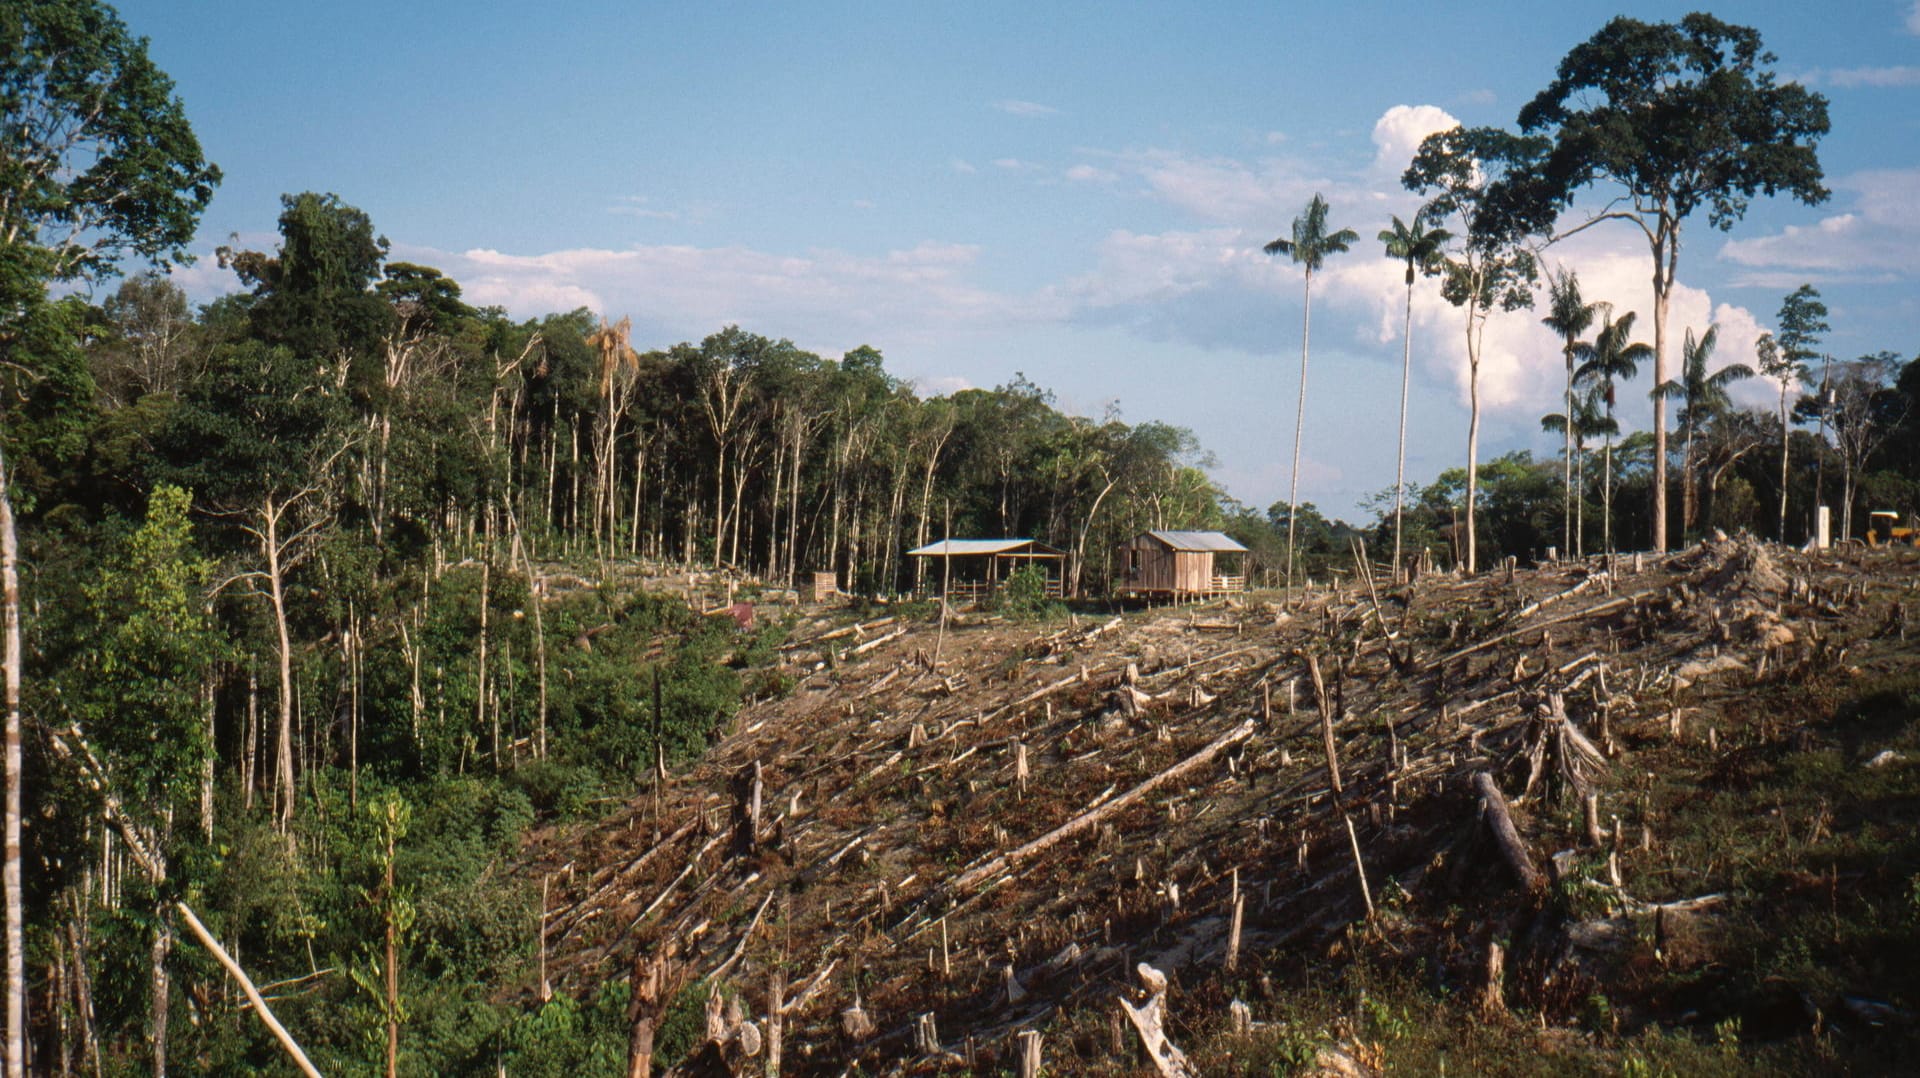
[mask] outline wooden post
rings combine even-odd
[[[1308,653],[1307,658],[1311,677],[1313,681],[1320,715],[1328,776],[1333,793],[1338,797],[1343,794],[1343,786],[1340,774],[1333,728],[1334,719],[1332,702],[1327,693],[1320,667],[1315,655]]]
[[[1360,885],[1368,920],[1374,919],[1375,912],[1354,825],[1350,816],[1343,816],[1350,841],[1356,872]]]
[[[1036,1030],[1022,1030],[1015,1036],[1019,1046],[1019,1078],[1039,1078],[1042,1061],[1042,1035]]]
[[[785,1001],[785,974],[776,968],[769,976],[768,1009],[766,1023],[766,1052],[764,1072],[766,1078],[779,1078],[782,1063],[783,1045],[783,1009]]]

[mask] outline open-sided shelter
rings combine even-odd
[[[1048,596],[1059,597],[1061,593],[1061,571],[1066,552],[1029,538],[979,539],[955,539],[949,538],[909,551],[908,557],[927,559],[923,590],[953,599],[981,599],[989,595],[1017,570],[1038,565],[1046,575]]]
[[[1182,598],[1200,598],[1245,591],[1246,576],[1221,573],[1215,559],[1221,555],[1236,557],[1247,553],[1247,548],[1219,531],[1161,531],[1145,532],[1120,546],[1114,592],[1124,595]]]

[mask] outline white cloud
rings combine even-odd
[[[1054,107],[1029,101],[1008,99],[993,102],[992,107],[1001,112],[1020,117],[1035,118],[1058,115],[1060,110]]]
[[[1374,125],[1371,138],[1376,148],[1374,166],[1376,171],[1390,174],[1397,179],[1411,162],[1420,144],[1428,135],[1459,126],[1459,121],[1440,107],[1429,105],[1396,105],[1386,111]]]
[[[963,174],[974,174],[978,171],[976,166],[965,160],[960,158],[953,158],[950,163],[950,166],[955,172]]]
[[[1833,182],[1836,189],[1853,193],[1851,209],[1822,218],[1813,226],[1788,226],[1774,235],[1728,241],[1720,248],[1719,257],[1752,271],[1741,278],[1742,284],[1778,284],[1781,275],[1828,280],[1907,278],[1914,274],[1912,252],[1920,240],[1920,221],[1912,210],[1920,200],[1920,168],[1866,171]]]
[[[1080,182],[1091,182],[1110,183],[1117,179],[1116,173],[1088,164],[1082,163],[1071,167],[1064,174],[1068,180]]]
[[[1892,88],[1920,86],[1920,67],[1905,65],[1849,68],[1816,73],[1816,78],[1842,88],[1874,87],[1879,88]]]
[[[876,256],[821,249],[796,256],[738,247],[714,248],[661,245],[615,249],[581,248],[525,256],[481,248],[456,253],[420,248],[405,250],[406,257],[432,262],[460,282],[469,303],[502,306],[517,318],[585,307],[610,316],[633,315],[638,339],[652,346],[701,337],[731,322],[759,332],[789,337],[823,354],[834,355],[866,341],[910,348],[947,335],[1058,319],[1047,300],[996,293],[972,282],[979,251],[973,246],[929,242]]]
[[[664,220],[678,220],[681,215],[676,211],[652,208],[647,204],[650,200],[644,196],[625,196],[614,205],[608,208],[608,212],[615,215]]]

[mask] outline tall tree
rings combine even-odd
[[[1632,342],[1631,337],[1636,317],[1633,311],[1616,318],[1609,312],[1603,313],[1601,326],[1575,377],[1597,387],[1603,396],[1608,425],[1613,428],[1618,382],[1637,376],[1639,364],[1653,357],[1653,349],[1644,343]],[[1603,526],[1603,548],[1610,553],[1615,549],[1610,525],[1613,481],[1613,461],[1612,432],[1608,431],[1603,459],[1602,512]]]
[[[1512,311],[1531,306],[1538,261],[1524,245],[1524,219],[1513,215],[1496,195],[1500,179],[1532,170],[1545,146],[1542,140],[1523,137],[1493,128],[1455,127],[1424,138],[1402,181],[1408,189],[1431,197],[1422,213],[1436,220],[1452,220],[1458,224],[1457,240],[1446,260],[1442,296],[1465,312],[1465,339],[1469,368],[1470,421],[1467,442],[1464,564],[1468,573],[1477,572],[1477,539],[1478,447],[1480,420],[1479,376],[1486,322],[1493,310]]]
[[[1821,357],[1819,345],[1822,337],[1830,328],[1826,320],[1829,312],[1818,291],[1811,284],[1803,284],[1784,299],[1777,316],[1778,328],[1774,336],[1785,361],[1794,365],[1803,380],[1810,378],[1812,360]],[[1826,451],[1825,430],[1828,407],[1828,384],[1823,364],[1823,373],[1815,395],[1802,401],[1792,409],[1797,420],[1818,419],[1819,431],[1814,444],[1815,489],[1814,512],[1821,503],[1822,457]]]
[[[1554,143],[1542,169],[1506,184],[1505,197],[1544,228],[1579,190],[1598,181],[1622,191],[1565,235],[1610,219],[1631,222],[1642,231],[1654,260],[1654,380],[1667,381],[1667,325],[1684,221],[1703,207],[1713,228],[1729,230],[1755,194],[1787,193],[1810,205],[1829,197],[1815,148],[1829,127],[1826,99],[1795,82],[1778,82],[1758,31],[1695,12],[1674,23],[1649,23],[1618,16],[1562,59],[1553,82],[1520,111],[1522,131],[1551,133]],[[1655,398],[1652,547],[1666,550],[1666,401]]]
[[[1320,268],[1329,255],[1345,252],[1359,237],[1351,228],[1328,232],[1327,219],[1329,208],[1324,198],[1316,192],[1304,213],[1293,220],[1289,237],[1278,238],[1265,245],[1264,250],[1269,255],[1286,254],[1304,269],[1302,356],[1289,492],[1287,588],[1290,592],[1294,564],[1295,518],[1297,514],[1297,486],[1306,389],[1310,335],[1311,285],[1314,272]]]
[[[171,80],[149,60],[145,39],[132,37],[114,11],[96,0],[17,0],[0,13],[0,189],[0,326],[12,321],[48,281],[111,276],[119,260],[130,255],[162,264],[191,260],[184,250],[221,174],[205,160]]]
[[[1711,325],[1697,341],[1690,328],[1684,338],[1681,377],[1658,384],[1652,391],[1655,397],[1682,401],[1680,417],[1683,434],[1682,505],[1682,536],[1688,534],[1696,521],[1697,507],[1695,440],[1698,432],[1712,416],[1731,405],[1727,388],[1735,382],[1755,375],[1751,367],[1735,362],[1709,374],[1708,367],[1717,341],[1718,325]]]
[[[1584,507],[1586,502],[1584,465],[1587,458],[1586,447],[1589,439],[1596,436],[1610,437],[1618,433],[1618,424],[1604,412],[1604,398],[1597,386],[1574,394],[1571,425],[1567,413],[1552,413],[1541,417],[1542,429],[1551,432],[1570,432],[1574,465],[1574,524],[1570,552],[1576,557],[1584,557]]]
[[[1785,543],[1788,502],[1791,417],[1789,407],[1789,399],[1794,386],[1805,375],[1802,366],[1792,359],[1773,334],[1764,334],[1758,339],[1756,351],[1761,373],[1778,381],[1780,389],[1778,415],[1780,427],[1780,470],[1777,533],[1777,541]]]
[[[1843,467],[1843,496],[1839,536],[1852,538],[1852,512],[1859,474],[1878,448],[1907,417],[1913,404],[1894,388],[1901,364],[1896,352],[1882,351],[1839,365],[1839,374],[1833,381],[1828,405],[1836,447]]]
[[[1402,260],[1405,264],[1406,303],[1403,327],[1403,369],[1394,500],[1394,549],[1392,566],[1395,578],[1399,577],[1402,553],[1406,422],[1410,382],[1411,346],[1411,320],[1413,305],[1413,289],[1417,274],[1433,275],[1444,267],[1444,248],[1453,237],[1445,228],[1429,228],[1424,218],[1417,213],[1410,227],[1395,214],[1391,227],[1380,232],[1377,238],[1384,244],[1386,257]]]
[[[1580,344],[1579,338],[1590,328],[1601,304],[1583,302],[1577,274],[1563,267],[1549,277],[1549,313],[1541,321],[1562,340],[1565,372],[1563,417],[1575,414],[1574,391],[1576,352]],[[1565,433],[1565,456],[1563,462],[1563,552],[1571,554],[1575,546],[1573,532],[1573,460],[1576,425],[1563,422],[1560,429]]]
[[[145,40],[133,37],[111,9],[95,0],[19,0],[0,10],[0,344],[10,353],[15,327],[44,295],[47,281],[109,277],[120,259],[130,255],[161,264],[188,259],[184,248],[221,175],[205,158],[169,79],[149,60]],[[0,523],[6,542],[9,700],[5,770],[5,862],[0,879],[5,895],[6,987],[5,1076],[17,1078],[25,1069],[25,964],[19,857],[20,753],[17,715],[18,657],[17,592],[12,571],[14,524],[8,489],[0,478]]]

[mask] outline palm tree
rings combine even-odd
[[[1328,206],[1322,195],[1315,193],[1304,214],[1293,219],[1290,238],[1278,238],[1264,246],[1264,252],[1270,255],[1285,253],[1304,268],[1303,336],[1300,381],[1290,483],[1286,585],[1289,595],[1293,576],[1298,469],[1303,422],[1310,335],[1311,285],[1313,273],[1321,267],[1327,255],[1346,252],[1359,235],[1349,228],[1330,233],[1327,229]]]
[[[1580,344],[1579,337],[1590,328],[1601,304],[1582,302],[1577,274],[1563,269],[1550,279],[1550,313],[1541,321],[1562,338],[1565,367],[1564,415],[1577,413],[1574,398],[1575,357]],[[1573,530],[1573,462],[1575,430],[1563,423],[1561,428],[1566,434],[1565,459],[1563,463],[1563,551],[1571,553],[1575,546]]]
[[[1573,502],[1574,522],[1569,553],[1576,558],[1584,557],[1584,467],[1587,443],[1590,438],[1603,435],[1610,436],[1618,432],[1618,424],[1603,413],[1603,400],[1599,387],[1594,386],[1575,396],[1572,402],[1573,423],[1569,429],[1564,413],[1552,413],[1542,417],[1542,429],[1551,432],[1566,432],[1569,436],[1573,469],[1572,489],[1580,492]]]
[[[1395,580],[1399,579],[1402,545],[1402,525],[1406,420],[1410,380],[1411,336],[1411,315],[1416,271],[1429,275],[1436,273],[1442,264],[1445,244],[1451,240],[1451,234],[1443,228],[1427,229],[1423,215],[1416,214],[1410,228],[1396,214],[1392,218],[1392,228],[1380,231],[1377,238],[1385,245],[1386,257],[1404,260],[1407,295],[1403,335],[1404,345],[1402,390],[1399,420],[1399,436],[1394,504],[1395,538],[1392,564]]]
[[[1680,414],[1683,432],[1683,507],[1682,536],[1686,535],[1693,526],[1698,511],[1694,477],[1694,445],[1696,432],[1706,419],[1731,405],[1727,387],[1737,381],[1755,376],[1752,368],[1736,362],[1708,375],[1707,367],[1717,341],[1717,325],[1711,325],[1697,341],[1690,328],[1685,335],[1681,376],[1657,386],[1652,392],[1653,396],[1683,401]]]
[[[1654,357],[1654,348],[1644,343],[1630,343],[1636,314],[1628,312],[1616,320],[1603,304],[1602,326],[1591,345],[1581,350],[1586,357],[1576,372],[1576,379],[1598,385],[1603,393],[1606,407],[1606,418],[1611,424],[1616,401],[1616,382],[1637,376],[1638,363]],[[1606,436],[1603,470],[1603,546],[1609,552],[1614,551],[1611,532],[1612,464],[1611,449],[1613,436],[1610,431]]]

